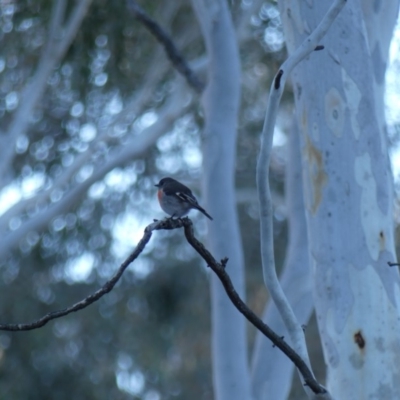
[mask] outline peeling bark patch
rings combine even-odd
[[[372,173],[371,158],[368,153],[364,153],[362,156],[356,157],[354,166],[356,182],[362,188],[360,202],[360,206],[361,222],[366,242],[371,258],[376,261],[378,261],[379,253],[386,250],[382,245],[386,246],[385,233],[383,227],[391,225],[388,222],[388,216],[381,211],[377,201],[377,185]]]
[[[328,126],[335,136],[339,137],[343,136],[342,135],[344,123],[344,103],[343,99],[340,94],[336,88],[331,88],[325,96],[325,115]]]
[[[323,158],[321,153],[313,144],[310,139],[308,135],[306,135],[306,158],[308,162],[308,166],[309,178],[311,182],[312,194],[311,206],[311,210],[312,214],[315,214],[321,202],[322,198],[323,188],[327,182],[327,176],[324,170],[323,162]]]
[[[360,103],[362,95],[357,85],[350,77],[347,73],[344,68],[341,69],[342,77],[343,87],[346,99],[346,103],[350,113],[350,120],[354,136],[358,141],[360,134],[360,127],[357,118]]]
[[[366,345],[365,340],[362,334],[361,329],[354,334],[354,340],[357,345],[360,349],[364,349],[365,345]]]

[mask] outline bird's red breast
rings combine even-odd
[[[163,191],[164,190],[160,189],[157,191],[157,195],[159,202],[161,202],[163,195]]]

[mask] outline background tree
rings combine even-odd
[[[4,2],[0,5],[2,22],[0,70],[1,160],[0,271],[2,322],[30,321],[48,312],[71,304],[93,291],[110,277],[141,233],[141,228],[161,213],[154,200],[154,183],[163,175],[173,175],[199,190],[202,185],[205,199],[220,217],[222,207],[229,204],[229,222],[235,230],[234,203],[211,201],[210,194],[217,192],[221,179],[233,191],[233,175],[236,180],[236,200],[245,263],[240,262],[240,245],[236,244],[239,286],[243,285],[251,307],[261,314],[267,295],[261,280],[257,206],[255,184],[255,164],[266,103],[266,89],[284,56],[282,35],[278,11],[274,3],[256,1],[225,3],[196,2],[196,16],[188,2],[145,2],[146,11],[170,36],[201,82],[212,86],[215,71],[221,68],[213,32],[204,29],[210,16],[222,9],[227,29],[234,27],[241,64],[241,106],[237,115],[229,114],[231,127],[217,133],[229,141],[229,166],[233,169],[236,118],[238,122],[237,155],[234,174],[227,168],[222,176],[216,176],[208,157],[214,151],[206,139],[214,118],[200,86],[193,86],[175,70],[161,46],[138,17],[134,2],[113,4],[102,0],[68,2],[61,0],[55,2],[37,1]],[[148,400],[163,398],[211,398],[213,394],[210,366],[211,359],[208,284],[208,272],[177,231],[157,234],[144,254],[124,275],[118,286],[98,303],[83,311],[54,322],[39,330],[26,333],[0,333],[1,398],[129,398],[135,396]],[[273,189],[275,250],[278,269],[283,262],[286,245],[286,216],[293,208],[283,206],[284,160],[283,146],[286,137],[279,130],[272,157],[271,184]],[[253,354],[252,382],[242,382],[241,397],[251,389],[257,399],[268,389],[259,378],[271,366],[258,364]],[[236,368],[249,375],[245,347],[253,348],[255,332],[249,328],[247,338],[243,322],[232,312],[234,324],[243,324],[238,331],[242,357]],[[279,127],[286,130],[291,98],[285,94]],[[283,378],[282,397],[288,390],[290,373],[285,369],[277,375]],[[201,186],[201,141],[205,144],[205,180]],[[204,220],[193,214],[198,232],[206,234]],[[207,227],[211,236],[221,234],[219,225]],[[214,249],[221,258],[233,249]],[[248,266],[244,283],[239,264]],[[312,328],[307,327],[306,336],[313,339]],[[263,351],[257,344],[254,348],[258,357]],[[391,29],[385,31],[387,46]],[[237,93],[229,101],[238,102]],[[299,220],[291,221],[293,230]]]

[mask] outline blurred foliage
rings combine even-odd
[[[140,398],[145,400],[172,399],[212,399],[212,385],[210,359],[210,304],[208,288],[208,270],[184,241],[182,232],[157,232],[140,260],[128,269],[115,289],[91,307],[33,331],[17,333],[0,332],[0,399],[117,399]],[[18,139],[15,158],[7,182],[23,190],[31,182],[42,181],[39,190],[52,188],[72,163],[89,148],[91,135],[104,131],[109,135],[93,150],[90,160],[59,189],[53,191],[50,200],[54,204],[69,190],[89,177],[97,163],[107,159],[112,149],[123,146],[129,134],[154,116],[173,91],[177,74],[154,38],[130,13],[125,2],[94,0],[74,41],[63,60],[48,80],[46,92],[33,116],[29,130]],[[143,226],[162,215],[153,203],[154,183],[164,174],[173,174],[195,188],[199,188],[200,168],[199,150],[202,116],[199,100],[188,87],[188,93],[194,100],[188,112],[143,157],[114,170],[93,186],[85,196],[70,204],[67,211],[48,221],[48,229],[29,232],[0,264],[0,314],[2,323],[30,322],[50,311],[67,307],[95,290],[110,277],[135,243],[137,232],[121,244],[116,236],[116,224],[131,214]],[[239,214],[247,269],[248,303],[257,313],[261,313],[267,299],[261,276],[259,249],[258,215],[255,184],[255,168],[268,88],[272,77],[284,55],[278,14],[275,3],[260,2],[255,13],[243,21],[243,13],[253,2],[230,2],[235,25],[245,25],[246,34],[238,35],[242,62],[243,78],[236,176]],[[21,99],[18,94],[36,70],[45,42],[53,2],[42,0],[1,1],[0,111],[1,133],[6,132]],[[189,2],[181,0],[166,2],[151,0],[140,4],[169,33],[188,60],[195,61],[204,55],[203,41]],[[287,238],[287,225],[283,204],[284,156],[278,147],[273,157],[272,184],[277,200],[275,224],[277,265],[282,266]],[[156,65],[161,73],[152,78],[150,94],[143,105],[127,122],[111,128],[111,119],[147,84],[146,75]],[[11,232],[48,205],[37,202],[21,214],[10,219],[7,229]],[[92,266],[80,277],[74,269],[80,259]],[[195,216],[200,237],[205,231],[204,220]],[[255,331],[249,326],[251,348]],[[75,3],[68,2],[69,12]]]

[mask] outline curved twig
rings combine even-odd
[[[240,297],[234,287],[226,269],[228,258],[224,258],[219,263],[206,248],[194,235],[192,222],[189,218],[177,219],[168,218],[160,221],[155,221],[146,227],[143,236],[133,251],[128,257],[120,266],[115,274],[99,289],[78,302],[67,308],[49,313],[38,319],[30,323],[10,324],[0,324],[0,330],[9,331],[26,331],[36,329],[42,327],[50,321],[67,315],[85,308],[92,304],[111,291],[119,280],[126,269],[142,252],[151,238],[153,231],[158,230],[168,230],[180,228],[184,228],[185,236],[188,242],[205,261],[218,277],[222,283],[229,298],[240,313],[259,330],[296,365],[303,377],[306,385],[316,394],[323,394],[327,392],[314,378],[311,371],[299,355],[276,333],[257,316],[245,303]]]
[[[80,301],[67,308],[49,313],[38,319],[30,323],[10,324],[0,324],[0,330],[9,331],[24,331],[36,329],[42,327],[50,321],[67,315],[85,308],[92,304],[111,291],[126,269],[142,252],[149,241],[154,230],[166,230],[179,228],[183,226],[181,220],[165,219],[166,220],[156,221],[146,227],[142,238],[137,245],[134,250],[120,266],[117,271],[100,289],[86,297]]]
[[[326,389],[317,382],[308,366],[303,360],[284,339],[275,332],[258,317],[244,302],[236,291],[230,278],[226,270],[228,259],[224,258],[219,263],[206,248],[202,243],[198,241],[194,235],[192,222],[187,217],[183,221],[185,235],[188,242],[207,263],[207,264],[219,278],[228,296],[239,312],[243,314],[248,321],[252,324],[269,339],[273,342],[273,345],[280,349],[297,367],[304,379],[305,385],[309,386],[312,391],[316,394],[323,394],[327,393]]]

